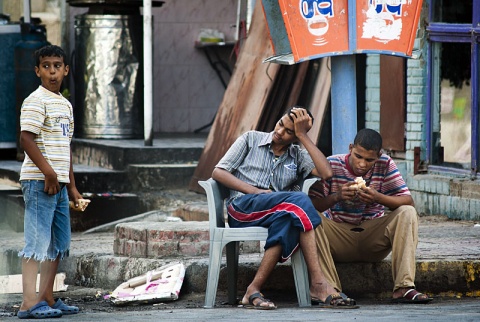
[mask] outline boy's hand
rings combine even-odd
[[[70,182],[67,186],[67,189],[70,201],[69,202],[71,208],[78,211],[84,211],[90,202],[91,201],[87,199],[83,199],[83,197],[78,191],[74,183]]]
[[[75,185],[69,184],[67,186],[68,195],[71,202],[72,201],[75,207],[79,207],[80,202],[78,201],[81,199],[83,199],[82,195],[79,193]]]
[[[44,192],[45,192],[50,195],[54,195],[60,192],[60,185],[58,181],[57,176],[55,172],[51,173],[53,174],[49,174],[45,175],[45,183]]]
[[[349,201],[354,199],[357,194],[358,190],[356,187],[356,183],[354,182],[347,182],[346,184],[342,185],[340,190],[337,193],[338,197],[337,198],[337,202],[344,201]]]
[[[358,192],[358,196],[359,200],[367,204],[370,204],[376,202],[377,194],[378,192],[374,189],[367,187],[366,188],[360,189]]]
[[[69,201],[69,205],[71,209],[78,211],[85,211],[85,210],[90,202],[90,200],[88,199],[78,199],[76,205],[74,201]]]

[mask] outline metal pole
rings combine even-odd
[[[24,0],[24,23],[29,24],[30,24],[31,20],[31,11],[30,0]]]
[[[144,72],[144,146],[153,146],[153,80],[152,48],[153,48],[152,44],[153,40],[152,33],[153,26],[152,25],[152,0],[143,0],[143,32]]]
[[[346,55],[342,56],[335,56],[331,57],[332,71],[331,105],[332,125],[332,154],[348,153],[349,144],[352,143],[357,131],[357,115],[356,84],[356,72],[355,55]]]
[[[349,144],[354,142],[353,141],[357,131],[357,108],[356,65],[356,59],[355,55],[331,56],[331,64],[332,68],[331,75],[332,80],[331,97],[332,137],[332,154],[348,153]],[[356,20],[355,13],[349,16],[349,48],[356,48]],[[356,4],[355,0],[348,0],[348,12],[356,13]]]

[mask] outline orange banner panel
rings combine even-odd
[[[348,0],[278,0],[294,59],[296,62],[329,55],[344,54],[350,53],[349,48],[348,19]]]
[[[368,51],[382,51],[396,53],[411,56],[422,4],[422,0],[358,0],[357,5],[356,16],[357,52]]]

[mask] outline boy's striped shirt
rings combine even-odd
[[[25,99],[22,106],[20,121],[21,131],[27,131],[36,134],[35,142],[46,160],[52,167],[56,173],[58,181],[64,183],[69,183],[70,161],[70,144],[73,134],[74,127],[73,112],[72,106],[69,101],[62,96],[54,93],[41,86]],[[20,180],[45,180],[44,175],[26,153],[25,158],[21,169]]]
[[[388,156],[384,154],[375,162],[373,167],[363,177],[366,182],[367,187],[373,188],[385,195],[394,196],[410,195],[410,192],[397,167],[393,160]],[[380,217],[385,214],[385,208],[382,204],[375,203],[367,205],[357,199],[350,201],[342,201],[323,212],[326,217],[337,222],[346,222],[358,225],[361,221]],[[340,190],[341,186],[357,177],[351,169],[348,163],[349,154],[333,155],[327,158],[333,170],[333,177],[326,181],[322,180],[313,185],[310,191],[310,196],[320,198],[335,193]]]

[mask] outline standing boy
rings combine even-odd
[[[35,73],[41,80],[41,86],[24,100],[21,110],[20,125],[21,129],[20,142],[26,154],[21,170],[20,180],[25,203],[24,233],[25,245],[19,255],[22,259],[23,301],[17,315],[20,319],[29,318],[42,318],[59,317],[63,315],[76,313],[80,310],[74,306],[68,306],[59,299],[55,301],[53,295],[53,285],[60,259],[69,255],[71,231],[69,209],[69,197],[77,206],[81,197],[75,185],[71,156],[70,144],[74,129],[72,105],[59,92],[64,77],[68,75],[69,67],[66,62],[66,53],[59,46],[47,46],[35,51],[36,66]],[[39,265],[40,267],[40,279],[38,296],[36,292],[36,282]]]

